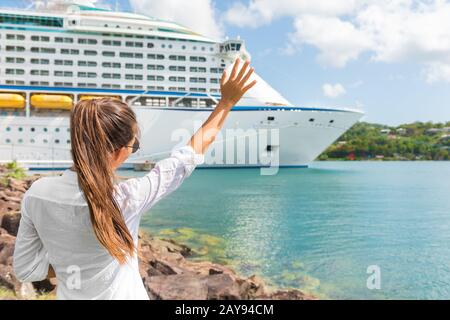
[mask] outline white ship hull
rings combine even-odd
[[[281,108],[277,110],[259,110],[255,108],[235,107],[227,119],[222,131],[206,155],[204,167],[254,167],[277,166],[283,167],[296,166],[306,166],[312,161],[361,117],[362,113],[337,109]],[[16,117],[10,116],[0,118],[2,128],[11,127],[10,132],[0,134],[0,140],[4,141],[6,137],[13,141],[22,141],[18,143],[0,144],[0,162],[15,160],[30,168],[53,169],[68,168],[71,164],[70,144],[66,141],[70,138],[69,117]],[[126,162],[124,167],[132,167],[134,163],[154,162],[169,155],[173,148],[186,142],[187,135],[191,135],[209,115],[212,110],[191,109],[134,107],[141,130],[141,149]],[[263,159],[268,144],[272,146],[272,156]],[[268,117],[274,117],[273,121],[267,121]],[[49,131],[43,132],[44,126]],[[257,149],[251,148],[257,145]]]

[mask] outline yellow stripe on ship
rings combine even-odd
[[[8,93],[0,93],[0,108],[10,108],[21,109],[25,108],[26,103],[25,99],[22,95],[18,94]]]
[[[59,109],[70,110],[73,105],[73,100],[70,96],[64,95],[51,95],[39,94],[35,94],[31,96],[31,105],[36,108],[43,109]]]

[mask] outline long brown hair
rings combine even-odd
[[[110,159],[112,152],[129,144],[138,131],[136,116],[133,110],[125,103],[113,98],[84,99],[77,103],[72,110],[70,119],[71,137],[71,151],[75,169],[77,173],[79,186],[83,192],[89,207],[91,220],[96,237],[112,256],[122,264],[126,262],[126,258],[134,254],[135,248],[132,237],[126,225],[118,205],[113,196],[115,175],[110,163]]]

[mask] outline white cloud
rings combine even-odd
[[[362,31],[357,29],[353,24],[335,17],[327,17],[312,15],[308,15],[296,19],[294,25],[296,30],[291,36],[291,41],[295,45],[308,44],[314,46],[319,49],[318,60],[321,64],[337,67],[344,67],[349,61],[357,58],[361,52],[365,51],[371,48],[372,44],[370,39]]]
[[[156,0],[129,0],[131,6],[135,12],[161,19],[174,21],[192,29],[193,31],[212,38],[215,39],[220,39],[223,35],[223,30],[219,22],[216,10],[212,0],[191,0],[187,1],[181,0],[166,0],[162,1]]]
[[[315,1],[307,0],[251,0],[246,6],[241,2],[235,2],[225,14],[225,21],[231,24],[243,27],[258,27],[262,25],[267,24],[280,17],[285,16],[299,16],[303,14],[314,14],[326,16],[334,16],[348,14],[353,11],[358,0],[313,0]]]
[[[443,81],[450,82],[450,64],[448,64],[436,62],[437,63],[431,63],[426,66],[423,71],[425,77],[427,82],[429,83],[433,83]]]
[[[319,52],[317,58],[323,66],[343,67],[349,62],[358,58],[364,53],[368,53],[372,61],[391,63],[400,62],[411,62],[421,64],[424,78],[429,82],[450,81],[450,1],[444,0],[320,0],[313,1],[307,0],[251,0],[246,4],[236,3],[223,15],[226,22],[234,25],[256,27],[267,24],[280,17],[289,17],[293,19],[293,31],[288,34],[288,41],[282,52],[292,54],[303,46],[308,45],[317,48]]]
[[[346,91],[343,85],[339,83],[332,85],[334,84],[329,84],[327,83],[322,86],[323,94],[327,97],[332,98],[336,98],[346,93]]]

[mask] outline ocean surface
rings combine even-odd
[[[298,288],[327,299],[450,299],[450,162],[315,162],[307,169],[285,168],[273,176],[260,175],[260,169],[197,169],[179,189],[152,208],[143,218],[142,227],[158,235],[179,240],[192,246],[195,251],[193,259],[210,259],[233,266],[244,275],[258,274],[275,286]],[[121,175],[143,175],[143,172],[121,171]]]

